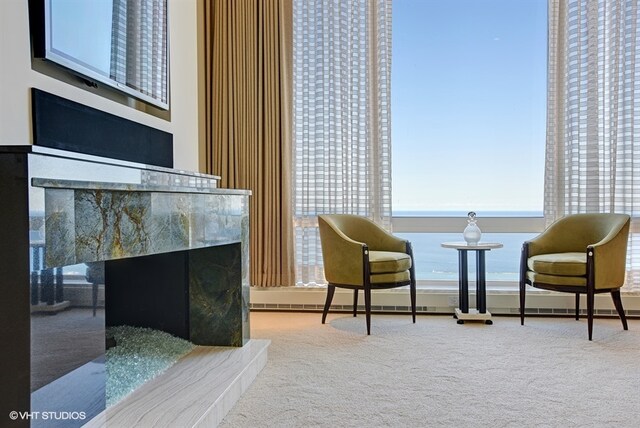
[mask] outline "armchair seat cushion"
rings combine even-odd
[[[536,273],[540,274],[556,276],[563,276],[578,277],[587,275],[586,268],[587,258],[585,252],[569,252],[565,253],[541,254],[530,257],[527,262],[528,269]]]
[[[405,253],[384,251],[370,251],[369,254],[370,274],[374,274],[397,273],[407,271],[411,268],[411,259],[409,255]]]
[[[410,273],[408,270],[402,272],[392,273],[374,274],[370,275],[371,285],[379,284],[404,283],[409,284],[410,280]]]
[[[545,274],[535,273],[537,272],[527,271],[527,278],[531,283],[536,284],[534,283],[548,284],[562,286],[573,286],[582,287],[586,286],[587,281],[585,276],[557,276]]]

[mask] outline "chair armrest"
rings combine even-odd
[[[381,229],[381,230],[367,240],[367,244],[371,250],[376,251],[387,251],[396,252],[407,253],[407,244],[409,241],[397,237]]]
[[[595,273],[595,288],[600,289],[617,288],[622,286],[624,283],[626,267],[626,257],[630,222],[628,221],[620,227],[611,231],[605,238],[598,242],[589,246],[587,251],[593,252],[593,256]]]
[[[520,268],[519,272],[520,276],[520,283],[522,287],[525,283],[526,279],[526,274],[528,270],[528,264],[527,264],[529,256],[529,251],[530,241],[525,241],[522,246],[521,250],[520,263]]]
[[[318,222],[321,240],[323,259],[325,277],[329,283],[363,286],[364,274],[364,251],[368,248],[366,244],[352,239],[347,236],[341,231],[325,221],[320,217]]]
[[[530,257],[538,254],[542,254],[556,252],[553,249],[553,239],[551,234],[546,234],[544,232],[539,235],[527,241],[526,242],[528,250],[528,257]]]

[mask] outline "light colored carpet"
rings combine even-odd
[[[640,427],[640,320],[629,320],[629,331],[624,331],[618,319],[595,319],[593,342],[587,340],[586,321],[563,318],[527,318],[521,327],[518,318],[494,317],[494,325],[468,323],[459,326],[451,316],[419,316],[414,326],[409,315],[373,315],[372,336],[366,336],[364,316],[353,317],[345,314],[331,314],[324,326],[318,313],[255,313],[251,315],[251,337],[271,339],[267,366],[222,422],[223,427],[516,427]]]

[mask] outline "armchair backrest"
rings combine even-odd
[[[584,252],[588,246],[598,243],[606,238],[615,236],[626,228],[628,233],[630,216],[625,214],[597,213],[567,215],[552,223],[530,246],[530,255],[545,253],[578,252]]]
[[[377,251],[392,251],[403,252],[407,249],[405,241],[393,236],[375,223],[367,218],[356,215],[344,214],[327,214],[318,216],[333,228],[338,230],[352,240],[367,244],[370,250]]]

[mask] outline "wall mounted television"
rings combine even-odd
[[[34,57],[52,62],[78,75],[90,86],[106,85],[128,95],[165,110],[169,109],[169,76],[168,57],[169,53],[167,0],[29,0],[30,23]]]

